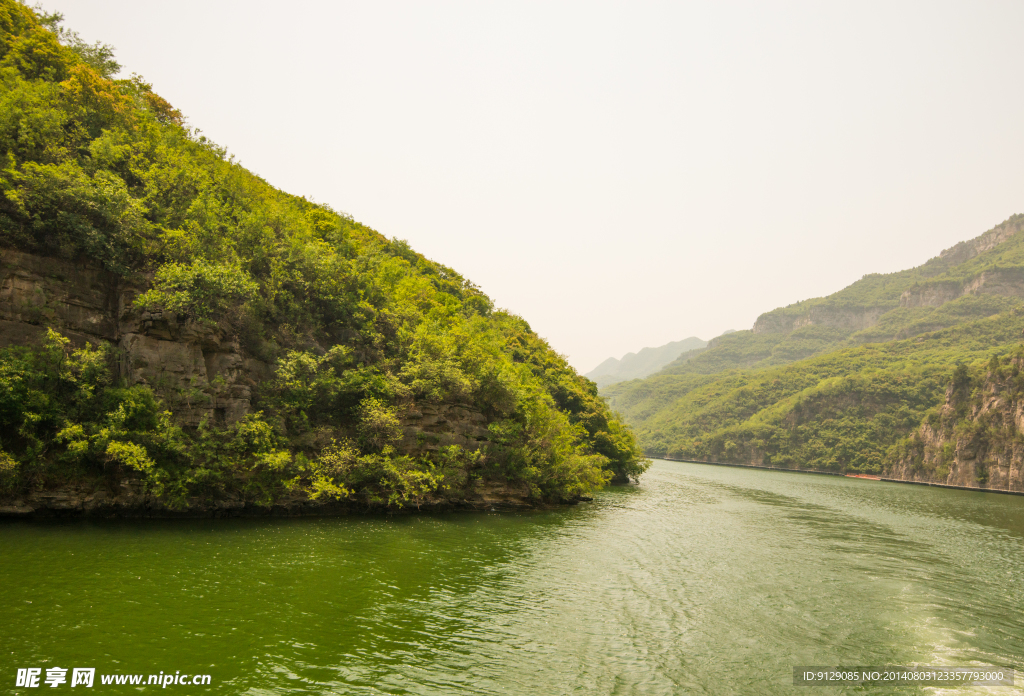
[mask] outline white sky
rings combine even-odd
[[[829,2],[454,2],[199,0],[42,0],[87,40],[113,44],[125,73],[138,72],[211,138],[276,187],[323,202],[463,273],[503,307],[521,315],[578,369],[588,371],[606,358],[694,335],[709,339],[725,330],[749,328],[762,311],[843,288],[868,272],[890,272],[912,266],[1024,209],[1024,4],[1018,1]]]

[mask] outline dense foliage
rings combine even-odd
[[[1024,235],[1020,231],[1024,218],[1016,216],[979,238],[962,244],[918,268],[893,274],[869,276],[835,295],[783,308],[760,317],[761,332],[738,332],[717,338],[707,350],[690,360],[680,362],[647,379],[615,385],[605,390],[612,403],[635,427],[647,453],[697,459],[879,473],[903,458],[909,437],[942,402],[959,363],[975,370],[996,355],[1015,351],[1024,332]]]
[[[147,386],[119,383],[109,348],[74,350],[56,333],[41,350],[10,349],[0,352],[0,458],[7,489],[87,475],[134,473],[158,492],[181,503],[191,496],[235,489],[266,502],[296,489],[315,497],[358,498],[397,505],[435,495],[457,495],[481,478],[521,484],[537,497],[567,498],[587,492],[612,478],[638,477],[646,465],[632,436],[598,396],[595,385],[577,374],[519,318],[494,309],[488,297],[455,272],[323,205],[280,192],[233,162],[224,151],[184,124],[182,116],[140,78],[110,79],[119,69],[108,47],[87,45],[59,26],[60,17],[41,15],[14,0],[0,0],[0,244],[36,253],[97,263],[131,283],[150,286],[135,302],[139,310],[163,309],[191,322],[205,322],[238,336],[246,353],[274,366],[275,374],[254,395],[254,413],[233,425],[182,427],[171,403],[162,403]],[[478,448],[400,449],[402,411],[414,403],[462,405],[484,415],[490,435]]]

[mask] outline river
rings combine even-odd
[[[309,519],[6,522],[0,525],[1,693],[34,693],[14,687],[17,668],[93,667],[97,674],[209,673],[210,687],[170,685],[161,692],[244,694],[734,694],[935,693],[931,687],[796,687],[791,683],[795,665],[991,665],[1024,667],[1024,498],[842,478],[656,461],[639,486],[609,488],[579,507],[521,513],[461,513]],[[95,678],[99,693],[138,693],[138,687],[103,685]],[[972,687],[975,692],[1024,693],[1017,687]]]

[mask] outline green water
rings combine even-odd
[[[17,522],[0,523],[0,693],[58,693],[51,689],[14,689],[17,667],[95,667],[98,673],[210,673],[212,686],[141,687],[145,693],[350,694],[612,694],[875,693],[871,689],[791,686],[793,665],[1024,665],[1024,498],[846,479],[656,461],[640,486],[604,491],[590,504],[555,511],[316,519]],[[140,687],[102,686],[97,676],[93,693],[138,693]],[[931,692],[923,687],[902,687],[897,693]],[[993,693],[1022,693],[1022,688],[997,687]]]

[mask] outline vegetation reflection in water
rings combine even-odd
[[[792,666],[818,664],[1022,665],[1024,655],[1024,498],[825,477],[658,462],[639,487],[609,489],[588,505],[554,511],[319,519],[11,523],[0,526],[0,637],[7,649],[2,677],[11,694],[17,667],[92,666],[100,673],[205,672],[214,678],[211,687],[167,687],[180,693],[551,694],[804,693],[791,685]]]

